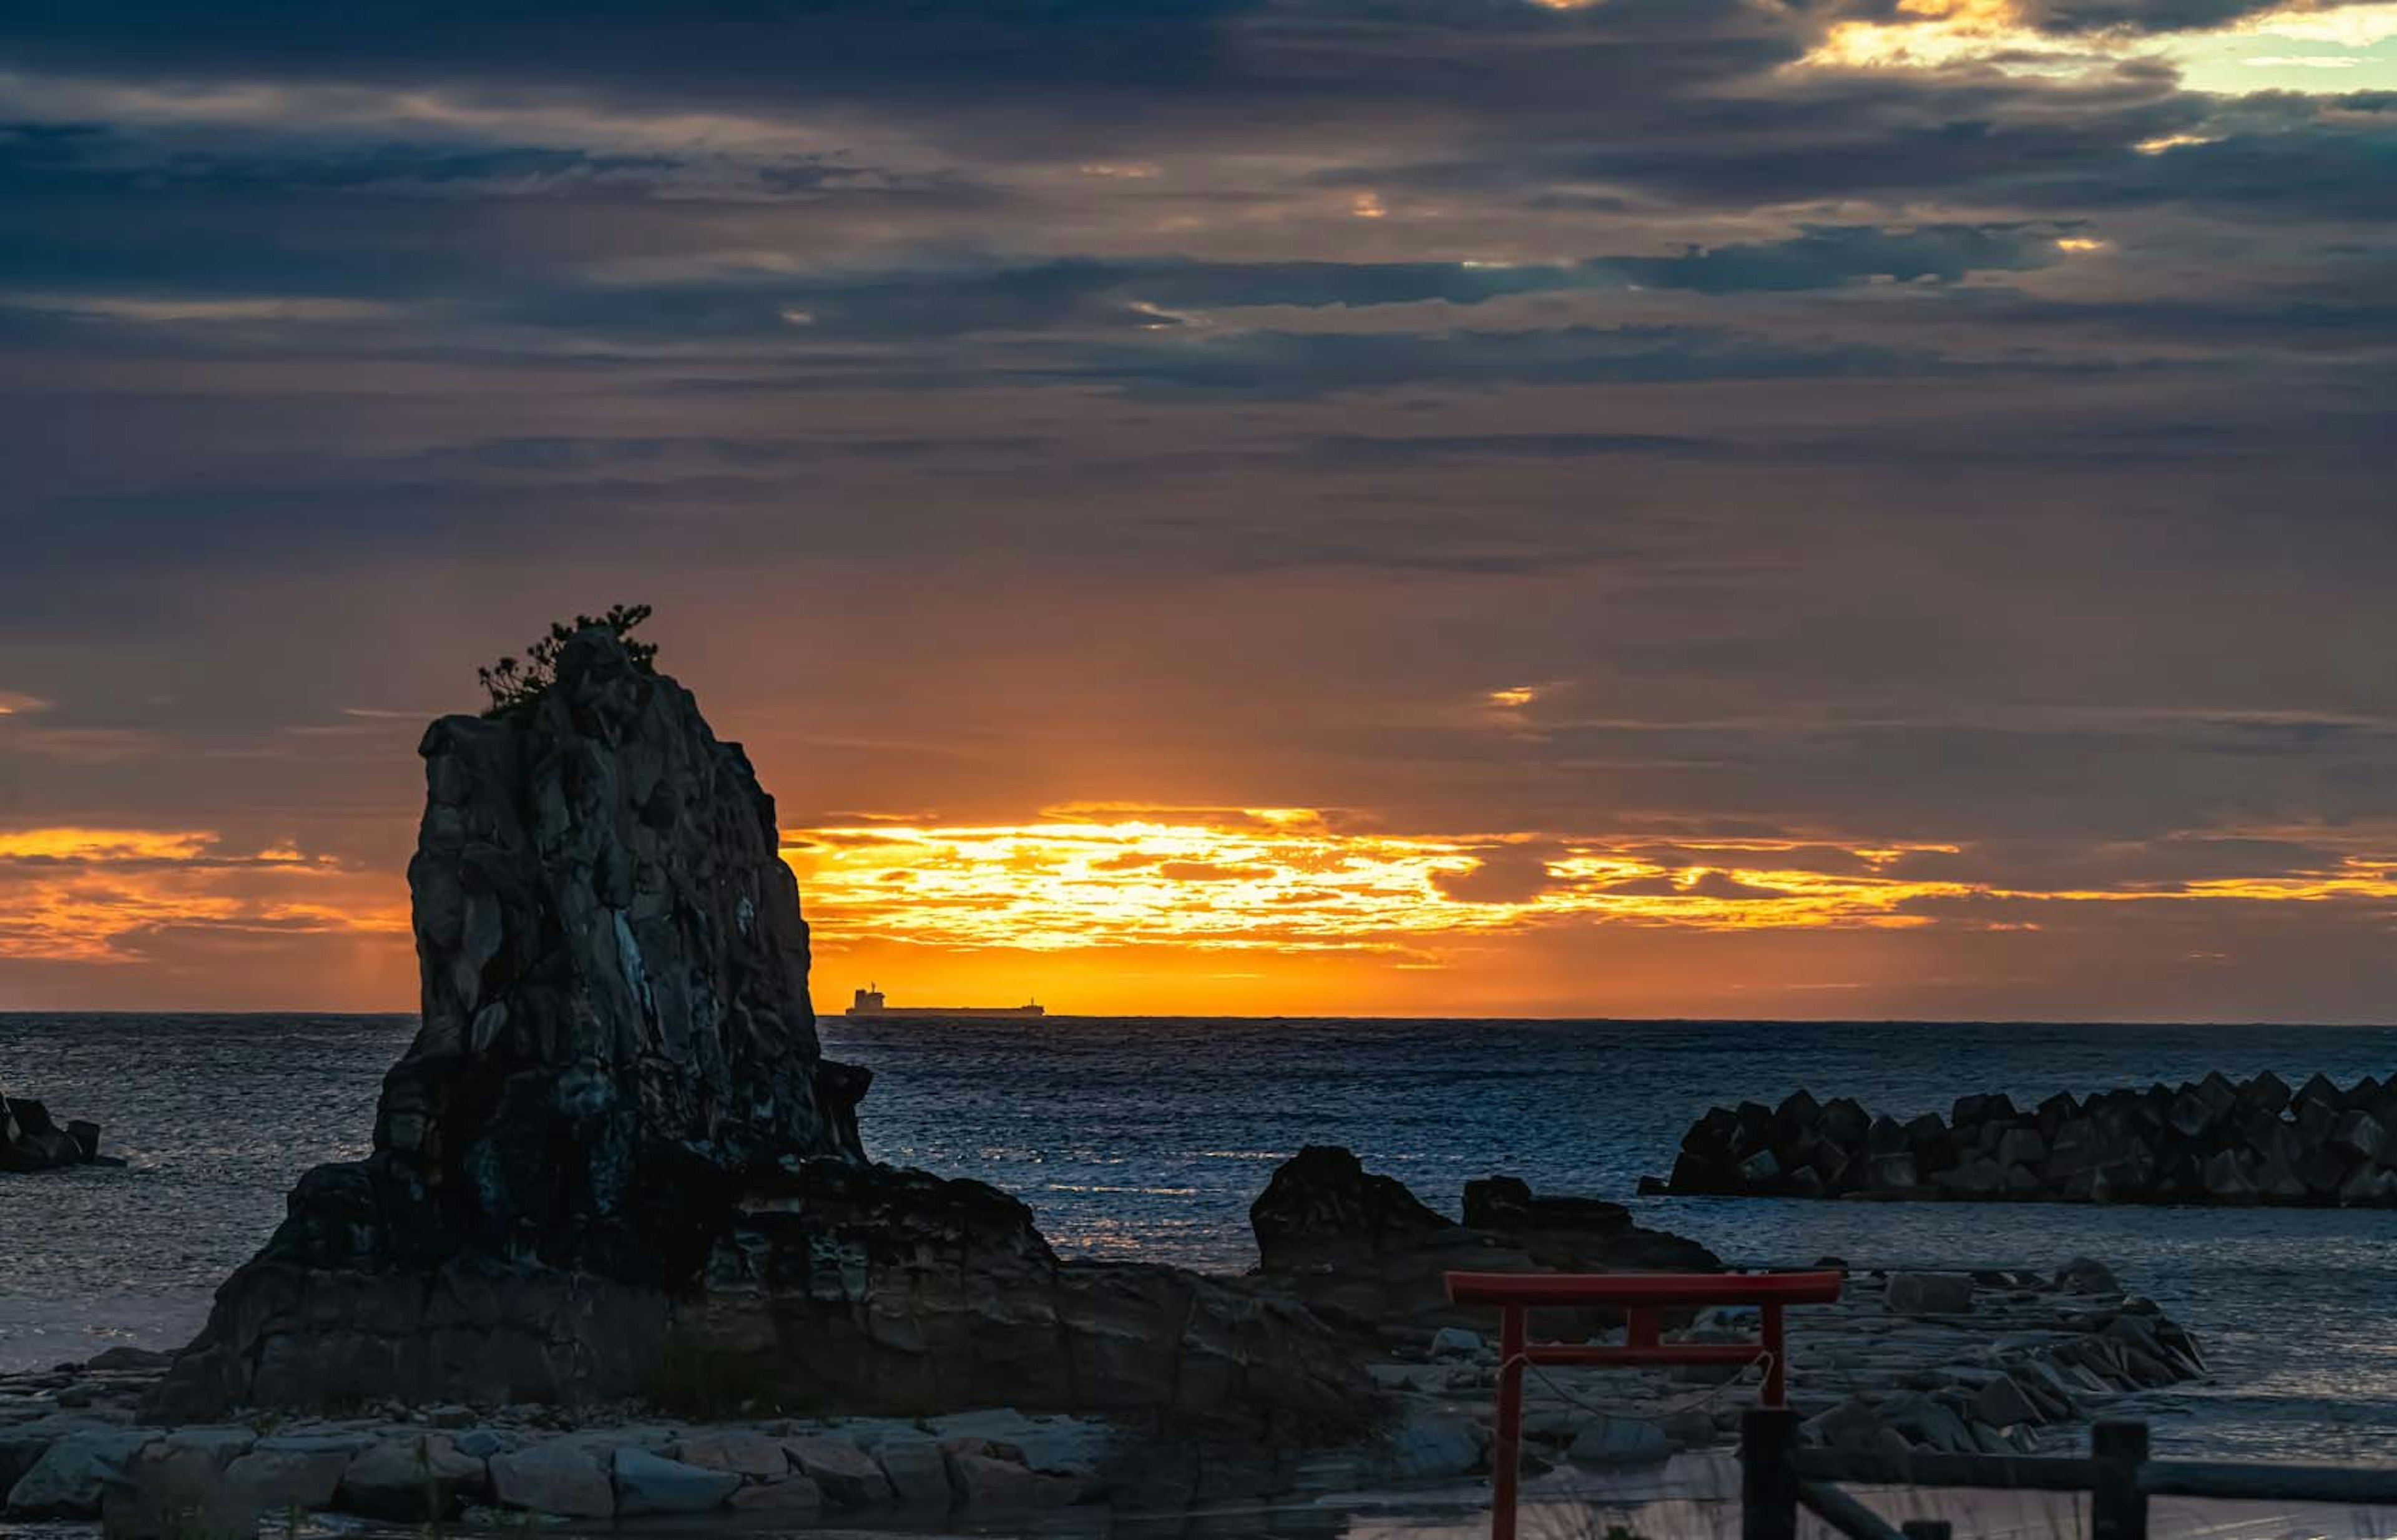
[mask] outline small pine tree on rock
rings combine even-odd
[[[528,708],[541,699],[555,681],[557,663],[566,644],[583,629],[604,626],[622,641],[632,663],[644,673],[653,673],[657,643],[635,640],[630,634],[651,616],[652,609],[647,604],[611,606],[603,615],[578,614],[572,623],[553,622],[546,636],[527,648],[522,663],[514,656],[502,657],[494,664],[477,669],[477,678],[490,700],[483,715],[494,718]]]

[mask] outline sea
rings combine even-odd
[[[875,1158],[989,1182],[1024,1199],[1060,1252],[1240,1272],[1255,1261],[1246,1212],[1278,1163],[1308,1144],[1343,1144],[1452,1214],[1467,1179],[1505,1172],[1548,1191],[1626,1201],[1640,1223],[1698,1239],[1736,1265],[1790,1265],[1836,1255],[1856,1267],[2053,1268],[2079,1254],[2098,1258],[2195,1332],[2211,1360],[2209,1382],[2149,1399],[2160,1450],[2204,1457],[2397,1463],[2397,1212],[1833,1202],[1636,1197],[1639,1177],[1665,1173],[1685,1126],[1713,1104],[1779,1100],[1800,1086],[1906,1118],[1970,1092],[2006,1091],[2017,1099],[2273,1069],[2293,1084],[2320,1070],[2341,1083],[2397,1071],[2397,1028],[2052,1024],[1048,1018],[950,1022],[824,1019],[826,1052],[875,1071],[860,1118]],[[0,1181],[0,1369],[48,1365],[120,1343],[171,1349],[197,1332],[216,1285],[269,1236],[294,1180],[312,1164],[365,1154],[381,1078],[413,1035],[411,1017],[160,1014],[0,1015],[0,1086],[103,1126],[103,1147],[129,1164]]]

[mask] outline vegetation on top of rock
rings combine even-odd
[[[528,707],[539,701],[555,682],[558,660],[566,644],[583,629],[606,628],[623,643],[628,658],[640,672],[653,673],[658,644],[633,640],[630,634],[652,615],[650,605],[613,605],[602,615],[578,614],[572,623],[553,622],[546,636],[527,648],[522,664],[514,656],[501,658],[495,664],[477,669],[477,679],[490,699],[483,716],[496,718]]]

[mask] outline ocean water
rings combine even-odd
[[[1024,1199],[1060,1250],[1240,1271],[1254,1261],[1245,1212],[1277,1163],[1308,1143],[1343,1143],[1452,1213],[1466,1179],[1500,1171],[1539,1188],[1627,1200],[1644,1223],[1698,1238],[1736,1264],[1795,1265],[1833,1253],[1858,1266],[2053,1266],[2078,1253],[2099,1257],[2194,1330],[2212,1359],[2213,1383],[2160,1398],[2155,1436],[2165,1450],[2226,1457],[2397,1461],[2397,1212],[1841,1203],[1631,1197],[1638,1176],[1666,1171],[1683,1128],[1709,1105],[1750,1097],[1774,1103],[1800,1085],[1900,1115],[1942,1110],[1961,1092],[2002,1090],[2023,1098],[2272,1068],[2295,1083],[2318,1069],[2342,1082],[2397,1070],[2397,1029],[2026,1024],[1051,1019],[1037,1022],[845,1021],[823,1024],[827,1052],[877,1072],[861,1120],[876,1158],[991,1182]],[[215,1284],[271,1233],[293,1179],[313,1163],[364,1154],[381,1077],[412,1035],[411,1018],[159,1015],[0,1017],[0,1082],[68,1116],[95,1118],[129,1167],[0,1180],[0,1367],[50,1363],[116,1343],[177,1346],[200,1326]]]

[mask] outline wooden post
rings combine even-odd
[[[2141,1471],[2149,1455],[2149,1429],[2143,1422],[2100,1421],[2092,1429],[2092,1455],[2098,1467],[2092,1496],[2091,1518],[2092,1540],[2147,1540],[2148,1498],[2141,1482]]]
[[[1501,1361],[1498,1373],[1496,1420],[1492,1455],[1493,1489],[1492,1540],[1516,1540],[1522,1409],[1522,1383],[1527,1346],[1527,1308],[1510,1304],[1502,1309],[1499,1350]]]
[[[1797,1442],[1799,1418],[1795,1413],[1782,1408],[1757,1408],[1745,1413],[1742,1420],[1742,1540],[1795,1540],[1798,1526],[1799,1480],[1790,1457]]]
[[[1765,1373],[1760,1395],[1760,1405],[1768,1408],[1786,1408],[1787,1361],[1783,1309],[1777,1302],[1766,1302],[1761,1306],[1761,1346],[1767,1358]]]

